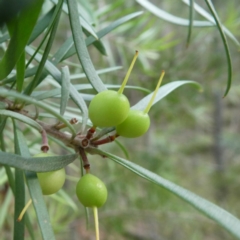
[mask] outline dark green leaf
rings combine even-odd
[[[28,43],[31,43],[50,25],[52,24],[50,23],[53,18],[54,13],[55,11],[55,7],[53,7],[50,11],[43,16],[39,20],[35,26],[31,35]]]
[[[25,72],[25,52],[23,52],[19,59],[17,63],[17,90],[18,92],[22,92],[24,80]]]
[[[22,54],[31,34],[36,22],[42,6],[43,0],[37,0],[27,8],[22,11],[19,15],[16,27],[13,34],[5,54],[0,62],[0,80],[8,76],[8,75],[14,67]]]
[[[227,95],[230,89],[232,80],[232,66],[230,52],[227,41],[226,37],[222,28],[222,25],[218,16],[211,1],[207,0],[205,0],[206,3],[214,18],[219,31],[221,36],[224,47],[226,53],[228,68],[228,77],[227,86],[224,95],[225,96]]]
[[[50,36],[49,38],[45,49],[41,60],[36,73],[33,80],[31,82],[29,86],[25,89],[24,94],[29,95],[31,94],[34,89],[41,81],[42,80],[41,75],[48,57],[50,51],[54,40],[58,25],[61,13],[61,9],[62,1],[64,0],[59,1],[59,3],[60,7],[56,8],[58,12],[57,11],[56,16],[54,20],[54,23],[51,30]]]
[[[106,50],[102,42],[103,41],[100,41],[99,39],[94,42],[93,43],[94,47],[103,55],[107,55]],[[90,35],[87,31],[83,29],[83,31],[88,38]]]
[[[189,45],[191,37],[192,29],[193,25],[193,21],[194,15],[193,17],[194,13],[194,0],[190,0],[189,13],[189,22],[188,31],[187,42],[187,46]]]
[[[23,170],[17,169],[15,169],[15,200],[14,219],[14,240],[24,240],[24,233],[25,217],[19,222],[17,220],[19,216],[25,205],[25,189],[24,174]],[[17,136],[19,133],[19,131],[16,126],[15,121],[13,121],[14,129],[14,139],[15,153],[20,155],[21,154],[20,147],[18,140],[19,140]]]
[[[196,12],[197,12],[212,23],[214,27],[216,24],[216,23],[214,19],[211,14],[210,14],[204,9],[200,6],[198,4],[194,3],[194,8]],[[233,34],[223,25],[222,24],[222,28],[225,33],[235,44],[239,46],[240,44],[239,42]],[[181,0],[188,5],[190,5],[190,0]]]

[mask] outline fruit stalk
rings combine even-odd
[[[163,78],[165,74],[165,71],[163,70],[160,76],[158,83],[152,96],[147,106],[144,111],[144,113],[148,113],[152,105],[157,93],[160,86]]]
[[[95,225],[96,239],[96,240],[100,240],[99,229],[98,213],[98,208],[97,207],[93,207],[94,219]]]
[[[32,199],[30,199],[25,206],[21,212],[18,218],[17,219],[17,220],[19,223],[22,219],[25,213],[29,207],[32,203]]]
[[[119,94],[122,94],[124,89],[129,77],[133,67],[138,56],[138,51],[136,51],[136,52],[129,68],[126,75],[120,88],[118,91]]]

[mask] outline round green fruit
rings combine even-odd
[[[148,131],[150,124],[150,119],[148,114],[138,110],[132,110],[132,108],[129,112],[128,117],[120,124],[116,126],[116,131],[118,135],[129,138],[134,138],[139,137],[143,135]]]
[[[65,170],[64,168],[54,171],[37,173],[38,178],[42,191],[43,195],[50,195],[57,192],[57,191],[61,189],[64,184],[66,175]],[[48,153],[40,153],[33,156],[36,157],[43,157],[56,156],[56,155]]]
[[[76,193],[79,200],[85,207],[91,207],[91,208],[95,207],[99,208],[99,207],[103,206],[107,199],[107,189],[105,185],[100,179],[93,175],[89,173],[88,173],[82,177],[78,182],[76,188]]]
[[[128,115],[129,109],[130,109],[130,105],[128,100],[126,96],[115,91],[111,90],[107,90],[97,94],[92,100],[90,103],[89,108],[89,117],[95,127],[97,126],[100,127],[108,127],[115,126],[119,124],[125,120]]]

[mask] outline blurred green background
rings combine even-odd
[[[231,90],[227,97],[223,98],[227,80],[227,63],[222,41],[216,27],[193,28],[190,44],[186,47],[188,28],[172,24],[158,18],[134,1],[117,0],[87,1],[81,0],[80,4],[86,12],[86,16],[97,31],[120,17],[136,11],[145,11],[142,15],[118,28],[102,39],[106,52],[106,56],[101,55],[93,46],[88,47],[96,69],[119,66],[123,69],[100,75],[105,84],[121,84],[135,52],[139,50],[139,56],[129,80],[129,85],[136,85],[153,90],[162,70],[166,72],[163,84],[178,80],[194,80],[201,84],[204,90],[201,94],[192,86],[184,86],[176,90],[153,107],[150,112],[151,128],[146,135],[138,139],[129,139],[119,138],[119,142],[124,145],[129,155],[129,159],[167,179],[172,181],[221,206],[240,218],[240,206],[239,202],[240,192],[240,140],[239,136],[240,128],[240,71],[239,48],[229,39],[233,68],[233,81]],[[100,231],[101,239],[112,240],[129,239],[150,240],[154,239],[171,240],[189,239],[194,240],[225,240],[233,238],[225,230],[170,193],[144,180],[125,169],[106,159],[94,156],[89,156],[92,172],[106,183],[109,193],[108,201],[99,211]],[[90,211],[89,228],[87,229],[84,209],[78,202],[75,195],[75,185],[79,177],[78,162],[67,167],[68,179],[63,190],[69,195],[69,201],[62,201],[63,191],[51,197],[45,197],[57,240],[95,239],[93,215]],[[223,1],[213,1],[223,24],[240,40],[240,9],[239,0]],[[151,1],[158,7],[176,16],[188,19],[190,9],[181,1],[168,1]],[[10,215],[0,221],[3,231],[1,239],[11,239],[12,224],[13,200],[8,200]],[[70,34],[70,27],[66,16],[62,15],[61,24],[53,51],[59,47]],[[133,105],[147,93],[126,89],[125,92]],[[74,56],[65,62],[71,66],[71,74],[83,73],[77,58]],[[120,156],[125,157],[123,152],[115,142],[101,148]],[[36,230],[39,232],[34,211],[32,207],[28,211],[31,219],[35,220]],[[0,203],[7,197],[11,198],[10,193],[6,197],[6,191],[1,188]],[[52,142],[52,152],[65,151]],[[201,16],[195,13],[195,20],[206,20]],[[198,4],[207,9],[204,1],[199,0]],[[39,146],[33,142],[33,154]],[[87,81],[77,78],[74,83]],[[46,10],[51,3],[45,2]]]

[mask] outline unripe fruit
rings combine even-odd
[[[92,100],[89,106],[89,117],[91,120],[94,126],[103,127],[108,127],[115,126],[119,124],[126,119],[127,116],[130,108],[130,105],[128,100],[126,96],[115,91],[111,90],[107,90],[97,94]]]
[[[64,184],[66,175],[65,170],[64,168],[54,171],[37,173],[38,178],[42,191],[43,195],[49,195],[55,193],[59,190],[61,189]],[[40,153],[33,156],[35,157],[44,157],[55,156],[57,155],[41,152],[43,153]]]
[[[130,110],[128,116],[122,123],[117,126],[116,127],[116,131],[118,135],[129,138],[134,138],[139,137],[145,134],[149,128],[150,124],[150,119],[148,114],[142,111],[136,110]]]
[[[89,117],[93,124],[93,127],[110,127],[118,125],[126,119],[130,108],[130,106],[129,102],[127,98],[123,93],[124,88],[127,82],[134,64],[136,60],[138,55],[138,51],[136,51],[136,53],[130,66],[121,86],[118,92],[111,90],[107,90],[99,93],[94,97],[90,103],[89,108]]]
[[[132,138],[139,137],[146,133],[149,128],[150,124],[150,119],[148,113],[152,105],[165,73],[163,70],[155,90],[152,95],[149,102],[144,111],[136,110],[130,110],[127,118],[120,124],[116,126],[116,131],[118,136],[119,135],[125,137]]]
[[[107,189],[105,185],[100,179],[93,175],[89,173],[86,173],[78,182],[76,188],[76,194],[79,200],[85,207],[89,207],[93,208],[95,207],[99,208],[99,207],[103,206],[107,199]]]

